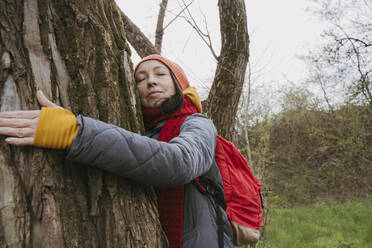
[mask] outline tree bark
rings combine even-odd
[[[143,132],[138,98],[133,80],[129,49],[123,32],[124,28],[120,12],[113,0],[89,0],[85,1],[35,0],[0,0],[0,91],[1,111],[39,108],[35,95],[40,88],[51,100],[77,114],[81,114],[108,122],[136,132]],[[69,163],[64,158],[67,152],[29,147],[16,147],[7,145],[1,136],[0,147],[0,247],[164,247],[167,243],[159,222],[154,194],[152,189],[87,166]]]
[[[227,139],[231,139],[231,135],[233,131],[240,96],[242,92],[246,69],[249,56],[249,40],[247,26],[247,18],[244,0],[219,0],[218,4],[220,16],[221,46],[221,52],[218,59],[218,63],[213,83],[207,99],[203,106],[207,115],[213,120],[219,134]]]

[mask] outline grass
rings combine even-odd
[[[270,209],[270,216],[271,222],[267,227],[267,239],[262,243],[256,246],[258,248],[288,248],[292,247],[305,248],[372,248],[372,202],[362,201],[364,202],[352,201],[343,204],[329,203],[324,203],[309,207],[305,207],[288,209]]]

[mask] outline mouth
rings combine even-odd
[[[154,92],[150,92],[148,95],[149,97],[154,96],[161,93],[161,91],[152,91]]]

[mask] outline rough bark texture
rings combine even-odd
[[[137,103],[138,99],[133,80],[129,50],[124,36],[121,15],[113,0],[68,1],[54,0],[0,0],[0,91],[1,111],[39,108],[35,96],[37,89],[41,89],[52,100],[76,114],[81,114],[105,121],[138,132],[142,132],[141,119]],[[87,166],[68,163],[64,159],[66,151],[55,151],[30,147],[24,148],[7,145],[1,136],[0,141],[0,247],[166,247],[166,240],[158,221],[154,195],[152,189],[123,179]]]
[[[221,50],[214,79],[208,98],[203,106],[207,115],[213,120],[219,134],[224,137],[230,139],[234,125],[240,96],[241,96],[249,54],[249,40],[247,26],[247,20],[244,0],[219,0],[218,3],[220,16],[221,46]]]

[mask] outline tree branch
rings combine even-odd
[[[361,63],[361,56],[359,51],[354,42],[358,42],[358,43],[362,42],[362,44],[367,44],[368,46],[368,44],[358,39],[353,38],[348,35],[341,26],[337,25],[337,26],[345,36],[346,37],[342,39],[349,41],[352,47],[356,57],[357,61],[357,65],[358,71],[360,75],[360,79],[358,81],[360,82],[361,86],[362,93],[370,104],[372,103],[372,96],[370,91],[369,90],[367,79],[368,75],[368,71],[367,73],[363,73],[363,71]],[[364,46],[367,47],[366,45]]]
[[[232,132],[234,125],[240,96],[242,92],[249,55],[249,38],[248,34],[246,10],[244,0],[219,0],[218,2],[220,17],[220,21],[221,41],[222,45],[214,80],[208,98],[205,105],[205,112],[215,123],[218,133],[222,136],[229,138],[232,136]]]
[[[155,47],[159,52],[160,54],[161,50],[162,42],[164,31],[163,25],[164,21],[165,13],[167,6],[168,0],[162,0],[162,3],[161,1],[158,17],[157,24],[155,36]]]
[[[129,42],[133,47],[141,58],[142,58],[151,54],[160,54],[160,53],[147,37],[143,34],[139,28],[121,11],[121,17],[124,24],[125,31],[126,37]]]
[[[345,37],[347,38],[343,38],[336,40],[342,44],[344,40],[345,41],[352,41],[360,43],[365,47],[367,47],[372,46],[372,43],[367,43],[364,41],[356,38],[350,37]]]
[[[191,2],[185,6],[184,7],[178,14],[175,14],[175,17],[166,25],[165,26],[163,29],[164,30],[173,22],[179,17],[180,17],[180,16],[193,2],[193,0]],[[173,14],[170,10],[169,12]]]
[[[184,6],[187,11],[189,18],[185,17],[187,16],[182,16],[197,33],[199,36],[208,47],[210,50],[214,58],[218,61],[218,57],[213,48],[209,32],[207,26],[206,22],[205,21],[206,29],[206,33],[205,33],[200,29],[192,15],[189,10],[184,0],[182,0]]]

